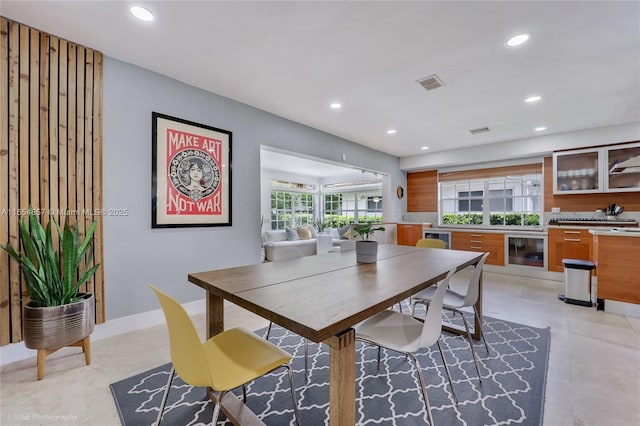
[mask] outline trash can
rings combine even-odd
[[[591,274],[596,265],[593,262],[585,260],[569,259],[563,259],[562,261],[565,271],[565,294],[557,297],[567,303],[590,307],[593,305],[591,299]]]

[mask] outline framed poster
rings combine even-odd
[[[231,226],[231,160],[232,132],[153,112],[152,117],[152,228],[223,226]]]

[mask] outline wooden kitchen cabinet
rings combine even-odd
[[[482,252],[488,252],[490,253],[485,263],[500,266],[505,266],[504,253],[504,234],[500,233],[475,232],[452,232],[451,243],[452,249]]]
[[[422,238],[422,224],[397,224],[397,245],[404,245],[415,246],[418,240]]]
[[[564,272],[564,267],[561,260],[565,259],[592,260],[592,237],[586,229],[550,229],[548,231],[548,270],[556,272]]]

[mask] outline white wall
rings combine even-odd
[[[542,136],[478,146],[400,158],[400,166],[403,171],[411,171],[441,169],[445,167],[492,162],[499,160],[523,158],[550,155],[553,151],[565,149],[572,149],[591,146],[606,145],[640,140],[640,121],[621,125],[588,129]]]
[[[399,159],[217,95],[184,84],[164,76],[106,57],[104,64],[104,96],[103,203],[105,208],[127,208],[130,213],[125,217],[104,217],[105,313],[108,320],[157,309],[158,304],[148,287],[148,283],[154,283],[183,302],[203,298],[203,291],[187,282],[187,273],[255,263],[260,261],[260,144],[267,146],[333,161],[340,161],[344,152],[352,165],[389,173],[392,186],[406,185],[406,177],[399,169]],[[151,229],[151,115],[153,111],[232,131],[232,227]],[[395,199],[394,209],[399,215],[406,211],[405,200]]]

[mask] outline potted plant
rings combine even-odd
[[[54,240],[50,221],[44,229],[35,211],[30,205],[27,217],[19,222],[19,233],[22,251],[15,250],[10,244],[0,245],[19,266],[24,278],[29,300],[23,307],[23,339],[27,348],[38,350],[38,381],[43,377],[46,356],[65,346],[81,346],[85,355],[86,363],[90,364],[89,336],[93,331],[95,323],[95,303],[93,294],[80,292],[80,287],[92,277],[101,265],[97,264],[85,269],[84,265],[91,264],[93,252],[93,235],[97,222],[91,224],[81,241],[77,227],[72,231],[67,219],[62,229],[53,218],[60,246]]]
[[[326,220],[320,219],[316,219],[313,223],[319,233],[326,233],[330,227],[330,222]]]
[[[356,241],[356,260],[360,263],[375,263],[377,259],[378,242],[369,238],[371,237],[375,238],[374,231],[383,231],[386,229],[381,226],[374,227],[372,223],[368,223],[366,224],[354,224],[353,227],[354,231],[360,236],[360,240]]]

